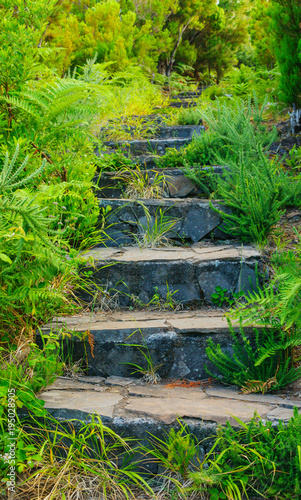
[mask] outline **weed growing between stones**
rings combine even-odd
[[[165,311],[170,310],[177,311],[181,309],[181,303],[174,298],[178,290],[170,291],[168,283],[166,283],[166,295],[164,296],[158,292],[158,287],[155,287],[155,292],[153,296],[148,303],[144,303],[140,298],[132,294],[130,297],[133,303],[135,308],[146,310],[152,310]]]
[[[134,200],[139,199],[155,199],[165,197],[165,193],[167,185],[167,177],[162,173],[155,171],[149,171],[154,173],[152,177],[148,171],[144,171],[137,165],[135,170],[127,168],[120,171],[114,178],[121,180],[124,187],[123,190],[123,198]]]
[[[173,234],[173,229],[179,220],[167,216],[168,209],[164,210],[162,208],[158,208],[153,217],[150,213],[147,207],[141,202],[145,215],[137,224],[138,228],[138,234],[133,236],[140,248],[153,248],[161,246],[168,246],[171,244],[169,236]]]
[[[155,365],[150,351],[141,331],[142,330],[136,330],[125,340],[129,339],[139,331],[141,335],[142,339],[142,344],[136,344],[128,343],[123,345],[127,347],[132,347],[136,348],[141,355],[144,361],[145,367],[132,363],[124,363],[133,367],[134,371],[130,373],[132,375],[137,374],[142,375],[142,380],[148,384],[156,385],[161,381],[161,377],[158,372],[159,368],[163,365]]]
[[[177,117],[177,121],[179,125],[198,125],[202,124],[202,120],[198,111],[197,108],[181,108],[179,112]]]
[[[104,171],[117,171],[125,169],[131,169],[129,168],[136,169],[136,164],[128,157],[121,151],[117,151],[109,154],[105,152],[99,154],[101,155],[95,159],[98,169],[100,173]]]
[[[211,295],[211,300],[213,304],[214,304],[218,307],[226,306],[230,306],[240,299],[245,295],[244,292],[235,293],[235,292],[231,293],[231,298],[229,295],[229,291],[225,288],[220,287],[222,286],[218,286],[215,288],[215,292]]]

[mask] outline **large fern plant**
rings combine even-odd
[[[222,374],[225,382],[238,384],[246,391],[253,391],[278,389],[295,380],[301,376],[300,352],[301,342],[301,238],[299,234],[299,244],[296,249],[281,253],[276,253],[273,259],[274,263],[274,276],[270,284],[263,289],[249,294],[240,305],[236,305],[229,315],[232,320],[237,321],[245,327],[256,324],[260,326],[252,342],[245,335],[242,327],[239,333],[235,333],[232,328],[230,332],[234,342],[234,353],[230,355],[222,352],[220,347],[210,342],[207,349],[209,358]]]
[[[221,348],[219,344],[215,344],[212,339],[209,339],[206,350],[208,358],[217,369],[221,376],[220,380],[224,383],[238,385],[244,393],[261,392],[267,392],[280,389],[301,377],[301,367],[296,368],[293,364],[292,353],[292,348],[301,345],[301,341],[300,332],[293,332],[288,336],[286,332],[281,328],[279,324],[275,323],[268,328],[258,328],[253,330],[253,335],[247,337],[241,324],[238,332],[230,325],[229,331],[232,339],[233,353],[224,352]],[[217,376],[210,369],[206,368],[210,375]]]
[[[20,166],[16,166],[19,147],[10,161],[7,153],[0,175],[0,333],[8,332],[12,333],[20,330],[21,325],[26,329],[34,329],[40,322],[51,317],[55,310],[68,303],[66,296],[67,275],[70,274],[72,264],[65,260],[64,255],[65,251],[60,248],[62,243],[62,233],[50,230],[50,219],[45,215],[45,211],[35,201],[35,197],[31,195],[23,199],[17,196],[16,189],[27,184],[42,171],[43,165],[34,173],[18,180],[27,163],[27,158]]]
[[[15,136],[25,137],[31,142],[32,146],[38,149],[46,148],[48,152],[69,136],[76,134],[82,134],[85,127],[89,124],[97,112],[97,101],[99,98],[99,93],[97,93],[97,85],[88,84],[82,80],[78,80],[71,78],[66,78],[34,88],[29,88],[16,95],[10,95],[1,97],[10,105],[14,119],[12,125],[12,131]]]
[[[223,230],[228,232],[244,241],[252,241],[261,244],[265,242],[273,227],[279,220],[283,212],[281,210],[286,201],[285,186],[285,174],[280,172],[279,165],[269,160],[264,154],[260,144],[256,144],[251,154],[240,147],[238,153],[238,157],[234,159],[229,159],[227,163],[228,168],[224,170],[224,175],[216,179],[217,184],[216,195],[231,209],[231,213],[219,212],[224,220]],[[217,160],[221,158],[216,154]]]

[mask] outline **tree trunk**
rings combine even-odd
[[[178,37],[175,43],[169,59],[166,59],[166,77],[170,77],[173,67],[175,59],[175,56],[179,46],[182,40],[183,35],[194,18],[194,17],[190,19],[189,19],[186,24],[181,27],[182,26],[179,26],[179,30]]]

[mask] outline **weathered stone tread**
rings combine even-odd
[[[260,259],[260,252],[251,246],[238,246],[226,245],[216,246],[197,245],[187,248],[164,247],[158,248],[146,248],[124,247],[119,249],[105,248],[96,248],[84,254],[83,257],[87,259],[92,258],[96,262],[104,261],[127,262],[184,261],[191,261],[198,262],[219,260],[228,261],[236,261],[254,259]]]
[[[229,331],[228,325],[223,310],[204,309],[199,310],[170,312],[166,311],[112,311],[108,313],[97,311],[92,314],[88,313],[76,314],[71,316],[55,317],[51,322],[44,326],[43,330],[47,331],[51,328],[59,330],[64,327],[71,331],[84,332],[89,329],[91,332],[104,330],[105,331],[136,330],[154,330],[159,331],[160,329],[171,330],[181,333],[199,332],[200,334],[213,333],[225,333]],[[235,330],[238,326],[233,325]]]
[[[244,422],[248,422],[255,412],[264,419],[276,422],[282,419],[286,421],[291,417],[295,406],[301,408],[301,399],[290,399],[272,395],[253,394],[248,396],[239,393],[237,389],[217,386],[202,388],[168,387],[163,384],[152,386],[146,385],[132,379],[116,380],[116,386],[112,380],[109,386],[104,379],[97,385],[93,384],[93,377],[85,377],[85,384],[80,380],[71,380],[59,378],[38,396],[46,402],[45,407],[52,410],[62,410],[64,419],[72,418],[72,409],[87,415],[95,413],[103,417],[108,417],[112,425],[116,419],[123,422],[123,427],[126,428],[128,422],[144,418],[145,428],[145,434],[148,434],[147,422],[157,422],[158,426],[165,424],[175,424],[178,417],[195,420],[195,425],[201,427],[207,422],[225,424],[228,420],[234,425],[238,425],[233,416],[238,418]],[[217,398],[214,392],[218,394]]]

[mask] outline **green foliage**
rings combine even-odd
[[[182,169],[184,174],[197,186],[200,192],[202,197],[208,198],[212,197],[217,188],[217,175],[214,170],[214,168],[210,167],[194,166],[192,169],[187,162]]]
[[[132,363],[124,363],[133,367],[134,371],[130,375],[138,374],[142,376],[142,380],[150,384],[156,385],[160,382],[161,378],[157,372],[161,365],[155,365],[150,352],[147,344],[140,330],[143,342],[142,344],[136,344],[128,343],[123,345],[127,347],[132,347],[136,348],[138,352],[142,355],[142,358],[144,362],[145,367]],[[127,340],[137,332],[135,331],[125,340]]]
[[[253,0],[250,4],[249,29],[252,45],[254,47],[255,63],[260,66],[263,66],[269,69],[275,64],[275,57],[270,29],[270,19],[268,14],[268,10],[270,6],[269,0]]]
[[[271,144],[275,141],[277,134],[276,128],[270,131],[263,125],[263,116],[267,102],[267,96],[261,104],[260,103],[254,91],[252,98],[249,96],[246,104],[242,99],[237,99],[233,101],[233,106],[231,102],[222,104],[218,99],[215,110],[213,107],[200,111],[200,115],[207,124],[210,130],[220,142],[217,146],[219,157],[227,159],[231,153],[231,157],[238,158],[242,150],[254,158],[258,158],[257,144],[260,144],[267,150]]]
[[[221,380],[226,383],[238,385],[244,393],[259,392],[265,392],[279,389],[299,378],[301,374],[301,368],[296,369],[292,365],[292,356],[291,352],[292,348],[301,344],[301,339],[299,334],[288,336],[287,333],[275,325],[270,328],[260,329],[254,329],[254,341],[247,337],[241,324],[238,332],[229,324],[231,337],[233,342],[233,355],[223,352],[219,344],[215,344],[210,338],[206,350],[209,360],[216,366],[222,377]],[[207,368],[208,374],[212,375],[211,371]]]
[[[66,281],[68,276],[70,280],[70,286],[76,282],[75,265],[74,261],[67,262],[63,252],[59,245],[63,243],[64,231],[55,231],[50,228],[51,220],[45,215],[45,209],[36,203],[35,197],[31,195],[21,198],[13,190],[32,181],[41,171],[43,166],[36,172],[22,178],[23,171],[27,163],[27,158],[20,166],[16,167],[18,152],[18,146],[11,161],[7,155],[1,172],[2,194],[0,202],[0,323],[2,332],[7,330],[12,338],[21,325],[30,332],[41,320],[50,318],[55,310],[70,308],[67,296]]]
[[[273,390],[286,384],[300,376],[300,368],[293,368],[296,360],[295,350],[301,345],[301,317],[300,310],[301,298],[300,249],[298,246],[297,251],[290,251],[281,254],[277,252],[273,258],[274,264],[274,276],[269,285],[261,290],[249,294],[241,305],[237,304],[231,313],[231,316],[245,325],[256,324],[262,325],[264,329],[256,331],[254,347],[249,344],[248,340],[241,329],[241,343],[238,335],[231,331],[236,343],[233,357],[223,354],[218,346],[210,344],[208,354],[225,377],[225,381],[239,384],[249,390]]]
[[[95,160],[98,168],[100,172],[106,172],[117,171],[121,170],[125,168],[131,168],[135,170],[136,166],[131,159],[126,156],[121,152],[117,152],[110,154],[103,154]]]
[[[286,158],[286,163],[292,172],[297,174],[301,172],[301,147],[296,148],[295,144],[291,150],[290,148],[289,154],[289,158]]]
[[[252,106],[250,97],[246,106],[241,100],[237,101],[235,107],[217,102],[217,106],[215,111],[211,109],[200,112],[203,119],[208,123],[210,132],[195,138],[182,156],[189,159],[184,170],[187,176],[200,185],[204,185],[202,169],[196,170],[188,167],[194,154],[200,158],[221,165],[227,165],[222,176],[211,175],[212,183],[210,187],[214,192],[214,197],[222,200],[231,210],[231,214],[218,210],[224,221],[223,230],[237,236],[244,241],[254,241],[263,244],[282,214],[281,208],[294,203],[299,203],[298,194],[300,183],[296,178],[293,183],[290,174],[285,172],[279,164],[268,159],[266,152],[271,144],[275,140],[276,130],[269,132],[262,123],[266,99],[260,107],[255,93]],[[198,179],[199,171],[202,176]]]
[[[134,237],[138,244],[142,248],[154,248],[160,246],[168,246],[170,243],[170,237],[174,234],[173,229],[179,220],[168,216],[168,209],[162,211],[162,208],[158,208],[153,216],[150,213],[147,207],[141,202],[137,202],[142,205],[145,214],[143,223],[141,220],[137,223],[138,229],[138,235],[133,234]]]
[[[197,34],[195,29],[186,36],[187,40],[194,45],[196,52],[196,59],[194,65],[194,72],[200,75],[201,80],[204,74],[206,81],[214,79],[218,83],[227,71],[237,62],[236,55],[237,49],[243,45],[246,41],[248,36],[248,21],[247,17],[248,9],[248,2],[232,0],[220,0],[215,11],[211,12],[209,17],[201,33]]]
[[[38,0],[27,5],[21,2],[15,2],[11,0],[5,0],[0,7],[0,65],[1,69],[0,84],[0,111],[2,131],[7,133],[11,126],[14,119],[14,113],[8,100],[8,98],[20,92],[27,82],[31,82],[38,76],[47,74],[47,69],[42,62],[43,56],[46,56],[47,49],[41,50],[41,43],[48,18],[52,11],[55,4],[55,0]]]
[[[163,311],[168,310],[172,310],[176,311],[182,306],[174,297],[179,290],[176,290],[172,292],[169,288],[168,282],[166,284],[166,294],[159,293],[158,288],[159,287],[155,287],[155,292],[154,294],[148,303],[144,303],[140,298],[132,294],[130,297],[135,307],[152,310],[159,310]]]
[[[223,230],[237,236],[243,241],[252,241],[263,244],[275,225],[279,220],[282,214],[281,208],[287,200],[283,195],[283,177],[278,174],[278,166],[266,158],[263,154],[260,148],[257,148],[257,155],[258,159],[248,157],[248,153],[241,152],[241,157],[235,161],[228,160],[228,166],[230,170],[225,169],[223,176],[218,179],[218,183],[217,194],[231,210],[230,214],[216,209],[220,214],[224,220]]]
[[[279,99],[279,84],[280,74],[278,66],[271,70],[265,69],[255,69],[242,64],[238,67],[236,67],[229,71],[223,82],[223,86],[231,95],[240,97],[246,100],[255,92],[257,97],[260,102],[264,102],[267,95],[268,97],[269,107],[274,106]]]
[[[217,460],[220,469],[224,474],[231,473],[236,469],[237,473],[231,474],[235,481],[244,476],[248,477],[246,487],[250,495],[255,491],[266,498],[275,499],[287,499],[298,498],[300,494],[301,470],[301,418],[296,407],[293,416],[288,423],[280,422],[278,426],[274,426],[271,422],[265,423],[261,420],[254,417],[248,425],[238,421],[242,428],[237,430],[228,424],[225,428],[220,428],[218,433],[220,438],[219,447],[221,452]]]
[[[155,171],[142,170],[138,164],[135,170],[129,168],[125,168],[119,171],[113,178],[122,181],[122,189],[123,191],[122,196],[127,199],[155,199],[164,197],[167,184],[167,177],[162,173]]]
[[[158,463],[166,469],[177,475],[179,474],[184,480],[188,478],[189,469],[191,468],[192,464],[198,453],[198,444],[195,436],[189,433],[189,428],[178,419],[179,429],[177,431],[173,428],[165,435],[165,439],[163,440],[151,435],[151,441],[153,449],[147,451],[152,456],[154,461]]]
[[[240,291],[239,293],[231,293],[232,299],[229,295],[229,291],[227,289],[220,287],[222,286],[218,286],[215,288],[215,292],[211,295],[211,299],[212,303],[219,307],[228,306],[234,305],[234,301],[240,299],[243,295],[244,297],[244,292]]]
[[[66,78],[61,80],[57,79],[52,83],[45,83],[35,88],[28,88],[18,95],[15,94],[2,97],[10,108],[12,121],[12,128],[10,132],[17,136],[26,137],[28,142],[36,149],[49,151],[58,147],[59,143],[63,140],[65,141],[68,137],[82,134],[87,125],[87,119],[92,119],[96,113],[96,87],[83,81],[70,78]]]
[[[24,407],[33,412],[38,416],[46,414],[43,408],[43,401],[37,399],[35,396],[41,389],[52,383],[59,374],[62,373],[62,364],[58,359],[58,355],[59,343],[54,335],[50,335],[46,338],[41,335],[43,345],[40,349],[38,345],[25,339],[21,340],[18,346],[10,346],[12,350],[8,351],[1,347],[0,367],[2,404],[0,416],[7,412],[8,404],[7,394],[11,388],[15,391],[14,400],[17,409]]]
[[[300,27],[301,17],[300,0],[273,0],[270,4],[269,9],[269,13],[271,17],[271,28],[273,40],[273,48],[281,71],[280,88],[284,102],[291,104],[295,103],[297,107],[301,107],[301,68],[300,49],[301,42]]]
[[[301,282],[300,235],[296,234],[299,240],[296,251],[289,250],[288,252],[276,253],[273,258],[274,264],[274,276],[269,285],[260,291],[250,294],[245,305],[241,305],[237,310],[233,311],[233,315],[241,318],[245,323],[256,322],[265,325],[278,323],[287,332],[288,338],[292,338],[292,342],[297,340],[301,330],[301,313],[300,309],[301,297]]]
[[[179,125],[199,125],[201,122],[200,116],[198,110],[194,108],[181,108],[180,112],[179,112],[177,120]]]
[[[124,439],[103,424],[99,416],[92,415],[90,424],[79,420],[73,420],[68,423],[61,423],[48,414],[42,419],[37,419],[32,415],[30,419],[23,419],[21,423],[23,427],[19,426],[16,430],[17,456],[13,461],[17,473],[26,472],[26,476],[22,475],[22,480],[16,487],[17,494],[27,494],[29,489],[36,498],[44,487],[47,480],[47,491],[51,497],[57,496],[58,492],[64,499],[77,487],[79,476],[85,483],[85,492],[94,495],[101,495],[105,496],[111,491],[123,498],[129,498],[131,494],[131,487],[141,488],[145,492],[153,494],[152,490],[141,476],[134,471],[132,466],[126,462],[126,458],[130,451],[131,438]],[[10,458],[4,454],[1,458],[0,465],[2,480],[7,484]],[[7,440],[0,440],[1,452],[9,452]],[[2,429],[6,426],[1,421]],[[122,463],[122,456],[126,457]],[[97,478],[96,482],[90,479]]]

